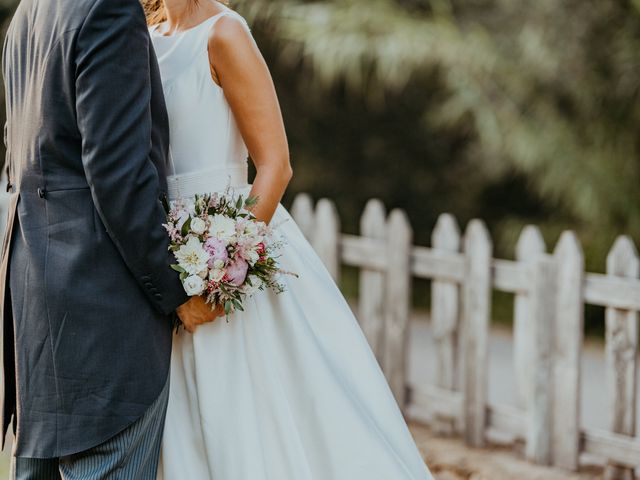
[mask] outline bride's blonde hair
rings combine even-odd
[[[142,0],[142,4],[144,8],[146,15],[148,25],[154,25],[162,22],[166,20],[166,15],[164,3],[164,0]],[[228,6],[228,0],[216,0]],[[197,5],[199,0],[191,0],[192,5]]]

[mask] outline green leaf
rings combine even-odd
[[[228,315],[231,313],[232,309],[232,305],[231,301],[226,301],[224,305],[224,310],[226,315]]]
[[[190,230],[191,221],[191,217],[189,216],[190,217],[186,220],[181,229],[181,232],[182,236],[186,236],[189,232]]]
[[[174,270],[181,273],[185,272],[185,269],[179,265],[175,264],[173,264],[169,266]]]
[[[243,308],[241,303],[236,299],[233,299],[232,301],[236,308],[241,311],[244,311],[244,308]]]
[[[166,194],[162,194],[161,199],[162,205],[164,209],[166,214],[169,214],[170,210],[170,205]]]
[[[249,208],[254,206],[258,203],[259,197],[257,196],[249,196],[245,201],[245,208],[249,209]]]

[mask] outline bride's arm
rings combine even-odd
[[[265,62],[251,35],[239,19],[227,15],[217,22],[209,37],[209,56],[214,80],[220,85],[230,106],[257,172],[250,195],[259,197],[258,204],[253,208],[253,212],[258,219],[266,222],[270,221],[292,176],[287,141],[282,118],[273,82]]]

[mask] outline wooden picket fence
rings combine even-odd
[[[607,257],[607,274],[584,273],[584,258],[580,243],[571,231],[563,232],[553,252],[548,254],[540,231],[534,226],[525,227],[517,244],[516,261],[493,259],[491,238],[482,220],[471,220],[462,236],[453,216],[442,214],[433,232],[431,248],[412,245],[412,230],[404,211],[394,210],[387,216],[381,201],[369,200],[361,219],[360,236],[341,234],[339,218],[334,203],[324,198],[315,205],[307,194],[297,195],[290,212],[337,281],[341,264],[359,267],[358,318],[401,407],[410,418],[427,422],[440,431],[461,434],[469,446],[483,446],[493,438],[511,438],[515,445],[524,443],[525,456],[532,462],[577,470],[582,454],[594,455],[606,461],[605,479],[632,479],[634,468],[640,466],[640,440],[635,438],[638,329],[637,319],[640,308],[640,264],[637,251],[629,237],[619,237]],[[610,407],[601,413],[609,419],[608,431],[581,427],[579,419],[581,378],[580,360],[583,341],[584,304],[606,306],[606,388]],[[488,403],[488,347],[492,289],[515,294],[514,319],[514,351],[518,401],[517,407]],[[434,385],[409,384],[407,374],[410,299],[413,278],[431,279],[431,323],[437,351],[436,378]]]

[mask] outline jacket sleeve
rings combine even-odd
[[[127,266],[157,309],[168,315],[188,299],[176,273],[169,266],[173,262],[168,247],[168,237],[162,225],[166,220],[160,197],[160,180],[157,171],[150,158],[152,133],[150,63],[150,40],[142,8],[138,0],[96,0],[77,34],[75,66],[77,123],[82,139],[82,162],[95,207],[109,235]]]

